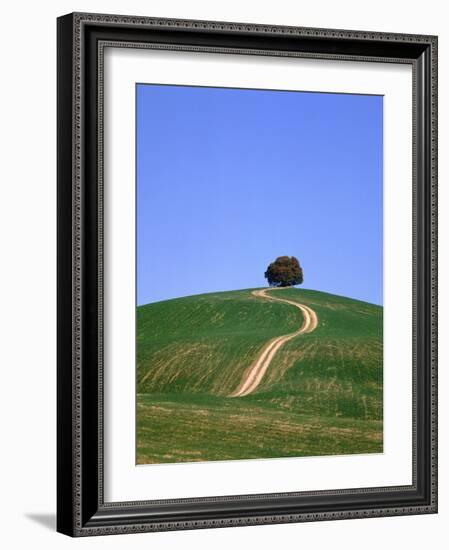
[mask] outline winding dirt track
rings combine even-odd
[[[264,299],[287,303],[300,309],[304,317],[304,324],[296,331],[289,334],[277,337],[269,341],[255,362],[245,374],[241,382],[235,391],[227,397],[242,397],[251,394],[258,386],[278,350],[287,342],[299,335],[313,332],[317,328],[318,322],[318,318],[316,312],[306,305],[293,301],[268,295],[267,292],[270,292],[283,289],[277,288],[267,289],[256,290],[252,292],[253,295]]]

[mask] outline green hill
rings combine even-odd
[[[255,392],[245,397],[227,398],[236,388],[263,348],[272,338],[296,331],[302,323],[302,312],[289,304],[265,300],[251,294],[252,289],[191,296],[137,307],[137,462],[145,463],[238,459],[382,452],[382,379],[382,335],[383,307],[351,299],[315,291],[289,288],[277,291],[276,295],[309,306],[318,314],[319,324],[313,333],[297,336],[279,349]]]

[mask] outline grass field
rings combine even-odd
[[[319,324],[313,333],[297,336],[279,349],[255,393],[244,397],[226,397],[235,390],[245,373],[271,338],[296,331],[302,322],[302,311],[288,304],[260,299],[251,294],[252,289],[191,296],[137,307],[137,463],[157,463],[383,452],[382,398],[383,390],[382,307],[326,293],[290,288],[277,291],[283,297],[311,307],[318,314]]]

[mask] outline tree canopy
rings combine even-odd
[[[303,282],[303,271],[297,258],[292,256],[279,256],[274,262],[270,263],[264,275],[270,286],[283,287],[292,286],[300,284]]]

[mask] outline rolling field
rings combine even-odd
[[[198,295],[149,304],[137,308],[137,463],[157,463],[383,452],[382,421],[382,307],[351,299],[315,291],[289,288],[272,292],[278,296],[309,307],[318,315],[318,327],[312,332],[294,337],[279,348],[256,389],[245,397],[229,397],[237,388],[268,342],[277,337],[296,332],[303,322],[301,310],[287,303],[262,299],[252,294],[253,289]]]

